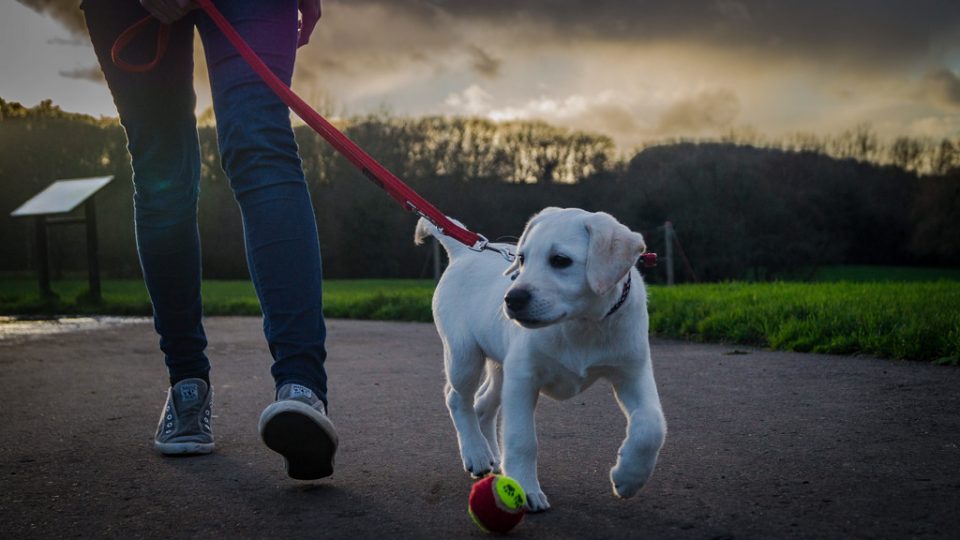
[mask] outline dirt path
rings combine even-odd
[[[454,432],[443,404],[440,343],[431,324],[330,321],[331,413],[342,435],[335,476],[323,482],[301,483],[285,479],[278,458],[260,445],[255,431],[259,412],[273,398],[267,356],[257,318],[210,318],[207,326],[214,371],[217,452],[207,457],[163,458],[151,452],[152,433],[165,395],[165,373],[151,325],[143,322],[63,334],[0,340],[0,536],[5,537],[177,537],[482,538],[464,511],[470,482],[460,466]],[[554,509],[528,517],[512,535],[518,538],[789,538],[909,537],[958,538],[960,529],[960,369],[873,359],[749,351],[731,355],[732,347],[655,340],[653,347],[656,374],[670,430],[656,474],[638,497],[622,502],[611,495],[607,478],[625,423],[605,383],[565,403],[542,399],[538,414],[541,445],[540,476]]]

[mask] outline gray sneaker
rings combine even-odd
[[[287,474],[292,478],[300,480],[313,480],[329,476],[333,473],[334,457],[338,443],[338,437],[333,424],[327,416],[324,404],[310,389],[298,384],[291,383],[281,386],[277,393],[277,400],[266,408],[261,415],[259,423],[259,432],[262,439],[268,447],[283,456]]]
[[[214,444],[211,423],[212,389],[203,379],[194,378],[181,381],[169,389],[166,402],[158,425],[154,446],[160,452],[167,455],[184,454],[208,454],[214,449]]]

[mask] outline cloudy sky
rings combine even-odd
[[[774,137],[795,132],[836,133],[867,122],[882,135],[960,136],[960,3],[955,0],[663,0],[325,0],[324,15],[311,43],[300,51],[294,88],[324,112],[343,116],[385,109],[396,115],[474,115],[498,120],[538,118],[561,125],[607,133],[624,147],[672,136],[711,136],[744,126]],[[108,91],[96,75],[94,54],[86,42],[77,0],[18,0],[0,5],[0,97],[30,105],[48,97],[67,110],[100,115],[116,115]],[[199,109],[209,106],[209,92],[201,70],[197,78]]]

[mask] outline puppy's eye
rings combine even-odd
[[[554,255],[549,258],[549,263],[551,267],[560,269],[568,267],[573,263],[572,259],[566,256],[562,255]]]

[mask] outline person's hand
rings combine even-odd
[[[300,47],[307,44],[314,29],[322,14],[322,0],[299,0],[300,22],[298,45]]]
[[[140,0],[141,5],[154,17],[165,24],[170,24],[178,20],[194,9],[198,7],[193,0]]]

